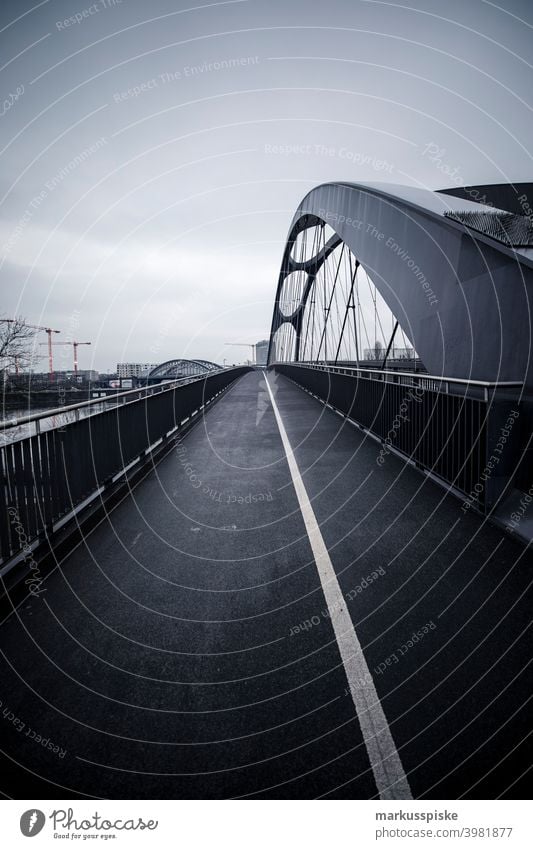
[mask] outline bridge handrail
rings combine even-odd
[[[391,380],[381,371],[343,367],[329,367],[319,363],[277,362],[277,370],[315,397],[353,422],[381,445],[376,460],[377,466],[383,466],[389,453],[396,453],[459,496],[468,509],[472,506],[484,513],[491,511],[513,480],[522,440],[518,427],[512,429],[524,406],[521,402],[521,383],[517,381],[492,382],[449,378],[451,386],[443,388],[444,379],[417,373],[417,382],[402,383],[402,379]],[[453,389],[458,384],[464,384],[465,390]],[[505,445],[505,456],[500,465],[500,457]],[[505,389],[515,390],[506,394]],[[373,379],[378,373],[381,379]]]
[[[222,371],[226,371],[230,369],[220,369],[217,371],[213,370],[197,376],[180,378],[152,386],[147,386],[110,394],[106,397],[99,397],[61,407],[47,409],[40,412],[16,418],[0,421],[0,429],[5,431],[18,426],[35,422],[36,423],[43,419],[96,405],[131,396],[131,400],[140,400],[144,392],[146,398],[154,394],[174,389],[176,386],[204,379],[206,375],[213,375]],[[94,391],[104,391],[96,387],[95,387]]]
[[[48,546],[53,535],[60,531],[68,536],[77,527],[80,516],[94,510],[99,501],[114,496],[129,480],[170,447],[183,429],[199,419],[204,410],[249,369],[245,366],[212,371],[195,379],[178,380],[160,387],[144,387],[120,393],[119,401],[92,415],[87,415],[23,437],[0,446],[0,575],[5,575],[17,565],[31,572],[31,551],[40,546]],[[89,401],[70,408],[90,407]],[[47,410],[37,416],[45,417],[51,413]]]
[[[294,362],[287,362],[282,361],[272,363],[273,368],[277,365],[290,365],[337,373],[346,373],[356,372],[364,376],[377,375],[381,378],[387,375],[395,377],[405,377],[419,381],[427,380],[445,384],[459,384],[469,387],[479,388],[483,390],[505,388],[520,388],[524,385],[522,381],[505,381],[495,382],[483,381],[465,378],[457,378],[410,371],[404,372],[392,370],[374,369],[364,367],[331,365],[318,363]]]

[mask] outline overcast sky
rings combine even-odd
[[[160,362],[175,356],[241,361],[247,348],[226,348],[225,342],[253,342],[268,335],[279,265],[289,224],[300,199],[317,183],[334,180],[395,182],[429,187],[531,179],[533,5],[515,0],[502,2],[416,0],[404,3],[350,0],[240,0],[205,4],[176,0],[47,0],[37,3],[2,0],[0,15],[2,106],[0,110],[0,163],[2,295],[1,313],[61,329],[63,337],[92,341],[92,348],[80,348],[80,368],[114,369],[118,361]],[[71,367],[70,349],[57,348],[56,367]]]

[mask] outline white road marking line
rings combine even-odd
[[[304,484],[287,434],[267,378],[266,382],[294,486],[314,557],[348,683],[379,794],[381,799],[412,799],[411,790],[370,672],[338,582],[337,577]]]

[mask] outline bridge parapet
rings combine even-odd
[[[79,514],[121,481],[133,467],[141,467],[170,441],[249,368],[241,367],[209,372],[202,377],[160,386],[118,393],[111,408],[108,401],[104,409],[99,399],[2,423],[4,433],[23,424],[34,425],[36,433],[0,446],[0,567],[2,578],[14,566],[23,561],[30,573],[34,549],[45,541],[50,542],[54,535],[69,522],[78,522]],[[73,414],[73,420],[42,431],[39,423],[54,414]],[[80,418],[81,411],[99,408],[95,414]]]
[[[272,367],[318,398],[346,416],[379,441],[380,447],[376,460],[377,467],[384,466],[388,454],[397,453],[427,473],[463,500],[464,511],[473,507],[484,513],[491,512],[512,480],[520,445],[521,411],[520,392],[523,384],[515,382],[493,383],[430,375],[339,366],[296,363],[275,363]]]

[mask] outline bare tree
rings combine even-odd
[[[374,346],[374,358],[377,362],[377,360],[381,360],[383,356],[383,346],[380,340],[376,340]]]
[[[33,342],[36,330],[28,325],[23,318],[8,319],[0,318],[0,372],[5,376],[8,371],[26,368],[33,362],[33,355],[34,347]]]

